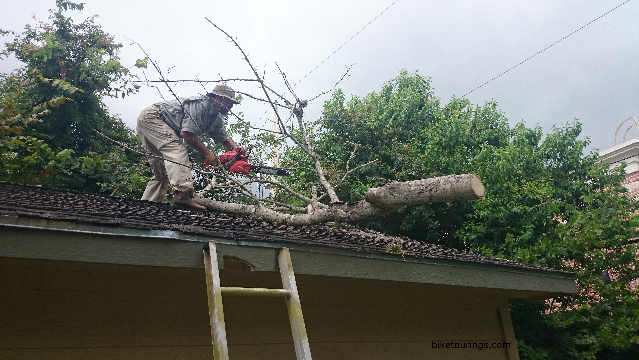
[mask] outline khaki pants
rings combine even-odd
[[[137,117],[137,131],[145,149],[157,157],[148,156],[148,161],[154,176],[148,183],[144,193],[142,199],[157,202],[162,202],[170,184],[174,190],[193,192],[193,184],[191,172],[191,166],[187,150],[181,139],[175,134],[174,130],[161,119],[159,109],[153,104],[147,108]]]

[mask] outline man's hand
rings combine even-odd
[[[219,159],[217,155],[209,150],[200,140],[195,134],[183,130],[180,134],[187,144],[188,144],[201,154],[205,156],[209,164],[213,165],[215,164],[219,164]],[[228,151],[234,150],[240,153],[245,153],[246,151],[245,147],[241,146],[237,146],[232,139],[228,139],[220,144]]]
[[[225,141],[220,143],[227,151],[234,151],[239,152],[237,153],[244,152],[245,154],[246,149],[242,146],[237,146],[232,139],[231,140],[230,138]]]
[[[209,152],[205,157],[206,157],[206,159],[210,165],[214,165],[219,164],[219,157],[214,153],[213,152]]]
[[[243,146],[236,146],[234,150],[238,153],[241,154],[243,153],[246,154],[246,148]]]

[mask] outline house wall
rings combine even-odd
[[[0,359],[212,359],[204,269],[172,268],[9,258],[0,258]],[[313,359],[364,359],[368,360],[427,359],[518,359],[514,337],[505,297],[494,291],[452,286],[304,275],[298,275],[297,280]],[[224,305],[230,356],[231,360],[256,359],[295,359],[284,299],[254,298],[225,298]],[[229,261],[220,273],[222,286],[281,287],[279,273],[246,271],[241,265]],[[479,345],[510,342],[510,349],[478,349]],[[474,349],[432,348],[436,344],[468,346],[469,341]]]

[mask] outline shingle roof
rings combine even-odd
[[[242,241],[253,241],[321,245],[341,249],[348,249],[363,252],[390,253],[426,259],[443,259],[466,262],[559,272],[565,273],[564,271],[526,264],[443,247],[439,245],[429,244],[350,226],[334,225],[293,226],[274,224],[252,219],[248,217],[212,211],[193,211],[177,208],[167,204],[77,192],[73,191],[0,182],[0,216],[26,217],[140,229],[159,230],[172,230],[181,232]]]

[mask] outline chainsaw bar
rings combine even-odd
[[[288,171],[287,171],[283,169],[264,166],[259,166],[251,165],[249,171],[252,172],[264,174],[268,175],[283,176],[287,176],[289,175]]]

